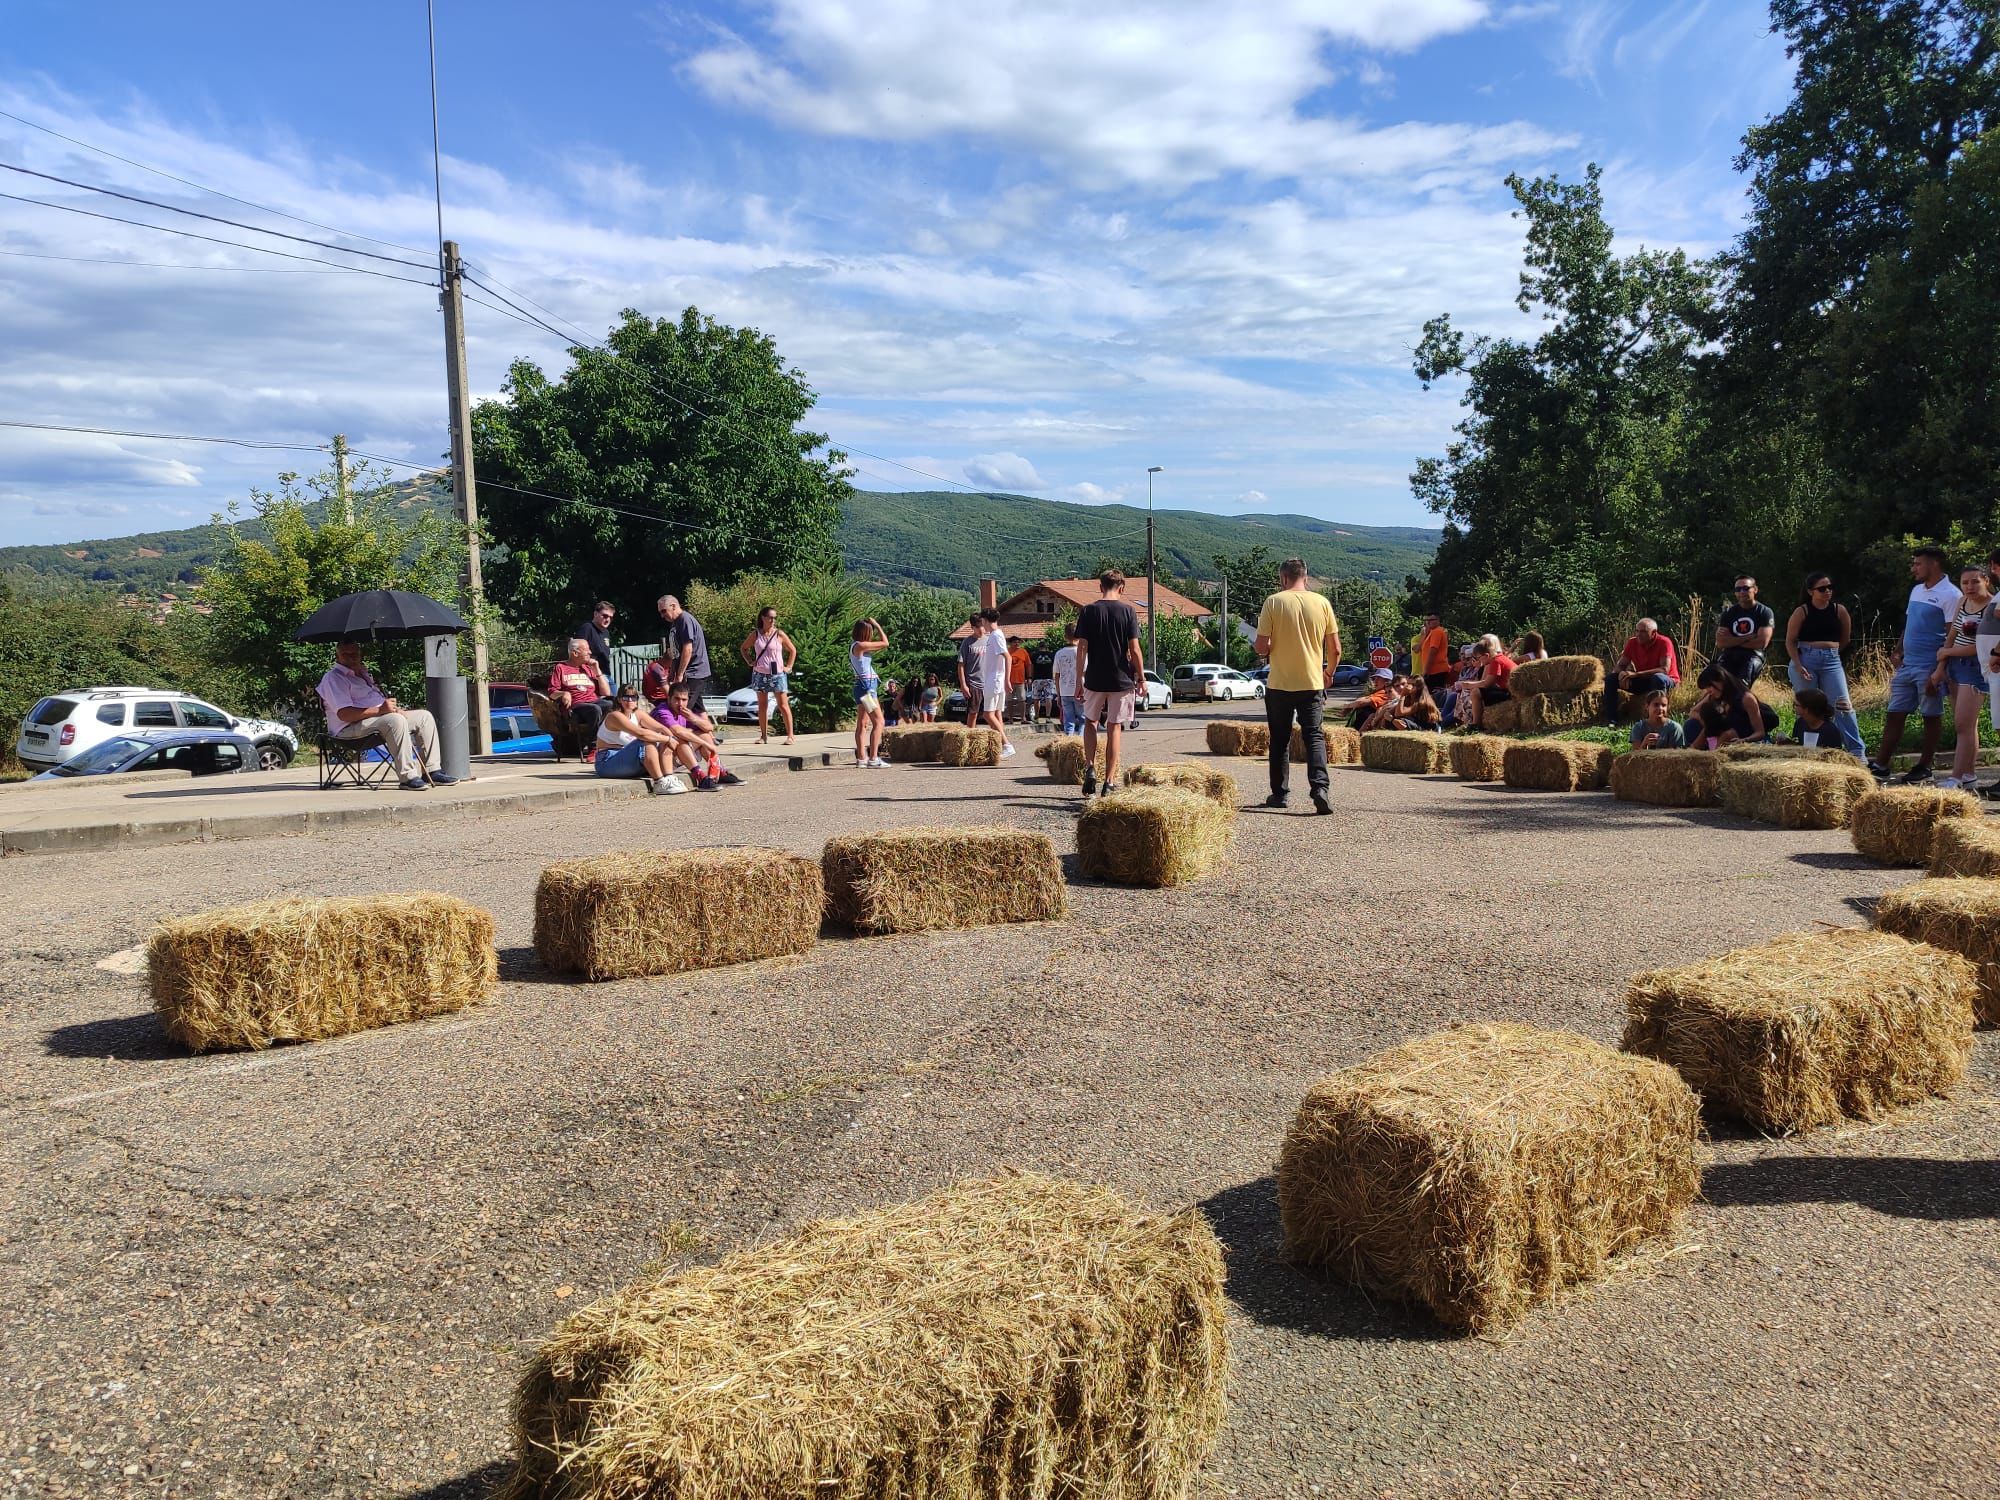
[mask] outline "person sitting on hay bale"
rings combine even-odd
[[[1777,712],[1756,698],[1747,686],[1725,667],[1711,661],[1696,680],[1703,694],[1683,728],[1684,742],[1689,748],[1720,749],[1729,744],[1766,742],[1780,722]]]
[[[719,786],[741,784],[741,777],[723,767],[719,755],[719,745],[712,717],[692,707],[690,688],[684,683],[676,683],[669,691],[665,702],[654,706],[654,719],[673,736],[679,744],[693,751],[699,768],[696,783],[697,790],[711,789],[703,781]]]
[[[1487,706],[1508,701],[1512,697],[1507,683],[1517,663],[1503,650],[1497,636],[1489,633],[1479,637],[1474,659],[1480,666],[1479,675],[1468,684],[1462,683],[1459,694],[1459,720],[1474,731],[1479,728]]]
[[[590,642],[579,635],[568,640],[566,658],[552,667],[548,677],[549,697],[567,716],[585,745],[584,759],[594,758],[597,732],[613,701],[610,683],[592,655]]]
[[[1645,693],[1642,717],[1631,726],[1628,742],[1634,750],[1682,749],[1686,747],[1684,726],[1671,718],[1669,694],[1665,690],[1655,689]]]
[[[1622,696],[1650,694],[1655,691],[1670,693],[1680,682],[1680,670],[1674,640],[1659,630],[1656,620],[1643,617],[1638,623],[1633,636],[1626,641],[1606,683],[1603,712],[1606,724],[1619,723]]]
[[[1357,698],[1350,708],[1346,720],[1347,726],[1358,731],[1363,730],[1374,716],[1388,705],[1395,698],[1395,676],[1389,668],[1376,668],[1369,674],[1369,691]]]
[[[681,743],[673,732],[640,709],[640,690],[629,686],[621,690],[598,727],[594,763],[597,776],[624,779],[645,778],[649,794],[670,795],[685,793],[689,788],[674,772],[675,763],[686,765],[692,773],[698,765],[693,747]],[[703,790],[715,789],[713,782]]]
[[[1946,576],[1943,550],[1933,545],[1914,549],[1910,566],[1914,582],[1910,593],[1903,637],[1890,656],[1894,671],[1890,682],[1882,736],[1876,757],[1868,766],[1879,782],[1887,782],[1909,713],[1919,711],[1925,723],[1918,762],[1901,780],[1906,785],[1926,785],[1933,779],[1932,765],[1941,735],[1942,698],[1939,656],[1948,641],[1963,594]]]
[[[350,740],[379,736],[393,763],[401,785],[407,790],[424,790],[431,784],[450,785],[457,779],[436,769],[438,754],[437,730],[432,715],[425,709],[406,709],[379,687],[365,666],[363,649],[359,642],[340,642],[336,647],[335,662],[316,686],[325,711],[327,731],[332,738]]]

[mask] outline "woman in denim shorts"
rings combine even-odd
[[[1952,705],[1956,734],[1953,773],[1937,782],[1941,788],[1977,789],[1978,736],[1981,702],[1987,688],[1986,674],[1977,652],[1977,633],[1981,616],[1993,601],[1990,577],[1983,567],[1969,566],[1960,574],[1962,599],[1945,646],[1939,652],[1939,663]]]
[[[789,635],[778,627],[776,609],[768,606],[760,611],[756,626],[739,647],[740,654],[751,669],[751,685],[757,694],[760,745],[768,742],[770,701],[775,696],[785,727],[785,744],[792,745],[795,739],[793,717],[789,699],[788,675],[796,660],[796,647]]]

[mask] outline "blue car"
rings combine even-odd
[[[97,744],[32,779],[39,782],[61,781],[78,777],[160,770],[183,771],[195,776],[243,772],[260,766],[256,744],[241,734],[204,730],[164,730],[124,732]]]

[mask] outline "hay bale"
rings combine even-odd
[[[1484,706],[1479,730],[1498,735],[1510,735],[1520,733],[1533,733],[1542,727],[1542,717],[1547,701],[1544,697],[1520,700],[1512,699]]]
[[[1613,759],[1609,775],[1609,787],[1618,799],[1669,807],[1712,807],[1718,805],[1718,785],[1721,760],[1713,751],[1666,749],[1628,752]]]
[[[1793,758],[1759,758],[1731,760],[1724,754],[1717,783],[1719,805],[1728,812],[1791,829],[1831,829],[1845,827],[1857,801],[1874,790],[1873,776],[1844,754],[1845,765]]]
[[[1897,787],[1871,791],[1854,802],[1850,822],[1854,846],[1862,856],[1885,864],[1917,866],[1928,864],[1932,856],[1937,828],[1949,818],[1982,819],[1984,813],[1977,798],[1970,792],[1918,787]]]
[[[1874,920],[1875,929],[1961,955],[1974,965],[1978,978],[1975,1019],[1988,1025],[2000,1025],[2000,880],[1985,877],[1923,878],[1884,895],[1877,903]],[[1940,839],[1964,825],[1948,823],[1940,826]]]
[[[1546,740],[1506,745],[1502,757],[1503,779],[1507,785],[1520,788],[1559,791],[1599,789],[1604,785],[1603,747],[1584,741]]]
[[[2000,832],[1983,818],[1976,820],[1952,818],[1937,824],[1933,851],[1929,865],[1929,874],[1938,877],[2000,877]]]
[[[1078,786],[1082,783],[1085,766],[1084,743],[1080,736],[1060,735],[1036,752],[1039,756],[1045,754],[1051,779],[1062,785]],[[1101,776],[1104,763],[1104,746],[1101,741],[1094,768]]]
[[[1575,695],[1604,689],[1605,674],[1602,662],[1594,656],[1573,655],[1552,657],[1517,664],[1509,677],[1508,690],[1517,701],[1543,695]]]
[[[487,911],[449,895],[417,892],[334,899],[277,898],[164,921],[148,943],[149,994],[167,1035],[193,1050],[261,1049],[278,1042],[326,1039],[372,1028],[454,1012],[491,997],[498,983],[493,919]]]
[[[1133,765],[1122,773],[1126,787],[1173,787],[1207,797],[1223,807],[1233,818],[1238,808],[1239,788],[1233,775],[1185,761]]]
[[[1775,760],[1800,760],[1858,767],[1864,764],[1842,748],[1762,743],[1729,744],[1716,752],[1725,760],[1736,761]]]
[[[883,731],[881,743],[883,758],[896,763],[930,762],[938,760],[943,735],[948,728],[959,727],[935,724],[894,726]]]
[[[1465,1026],[1403,1044],[1326,1079],[1308,1092],[1285,1139],[1278,1170],[1278,1190],[1287,1254],[1295,1261],[1328,1265],[1368,1289],[1419,1301],[1452,1328],[1481,1333],[1503,1327],[1564,1286],[1598,1275],[1610,1257],[1646,1237],[1667,1233],[1698,1190],[1699,1101],[1668,1067],[1613,1051],[1580,1035],[1497,1022]]]
[[[1451,770],[1450,741],[1444,735],[1418,731],[1385,731],[1368,731],[1360,736],[1362,765],[1370,768],[1409,774],[1441,774]]]
[[[1587,689],[1576,692],[1536,695],[1535,727],[1543,731],[1578,728],[1595,725],[1601,721],[1602,690]]]
[[[1637,975],[1628,992],[1624,1049],[1671,1064],[1712,1108],[1770,1132],[1800,1131],[1854,1117],[1866,1119],[1945,1090],[1963,1076],[1971,1047],[1977,974],[1966,958],[1885,932],[1824,929],[1790,934],[1696,964]]]
[[[1270,746],[1270,732],[1267,724],[1219,720],[1210,722],[1206,728],[1206,743],[1210,753],[1229,756],[1263,758],[1268,757]]]
[[[1094,800],[1077,821],[1077,845],[1081,872],[1088,877],[1142,887],[1179,887],[1208,874],[1228,850],[1235,813],[1223,809],[1214,799],[1175,787],[1137,787]]]
[[[634,850],[556,862],[542,870],[535,901],[534,946],[538,959],[548,969],[596,980],[677,973],[802,952],[816,943],[824,908],[824,885],[818,863],[784,851],[737,847],[692,849],[669,852]]]
[[[1003,741],[999,732],[988,727],[941,726],[937,758],[945,764],[956,766],[998,766]]]
[[[731,1254],[712,1267],[646,1277],[568,1317],[537,1353],[518,1389],[513,1412],[517,1466],[501,1500],[739,1500],[743,1497],[1162,1497],[1188,1495],[1223,1422],[1226,1345],[1222,1249],[1199,1211],[1146,1216],[1110,1190],[1026,1174],[960,1183],[915,1203],[809,1224],[788,1240]]]
[[[1474,734],[1451,739],[1449,749],[1452,770],[1462,780],[1494,782],[1503,778],[1503,758],[1510,741],[1497,736]]]
[[[1344,725],[1336,726],[1322,726],[1321,737],[1326,749],[1326,759],[1329,766],[1358,764],[1360,757],[1360,732]],[[1305,764],[1305,743],[1301,729],[1295,724],[1291,733],[1289,757],[1293,764]]]
[[[835,837],[825,843],[821,863],[830,918],[860,933],[879,934],[1059,919],[1065,915],[1065,884],[1055,848],[1047,835],[994,826],[909,828]]]

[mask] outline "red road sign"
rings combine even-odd
[[[1387,647],[1376,647],[1370,652],[1369,659],[1371,668],[1378,669],[1391,669],[1393,661],[1393,655]]]

